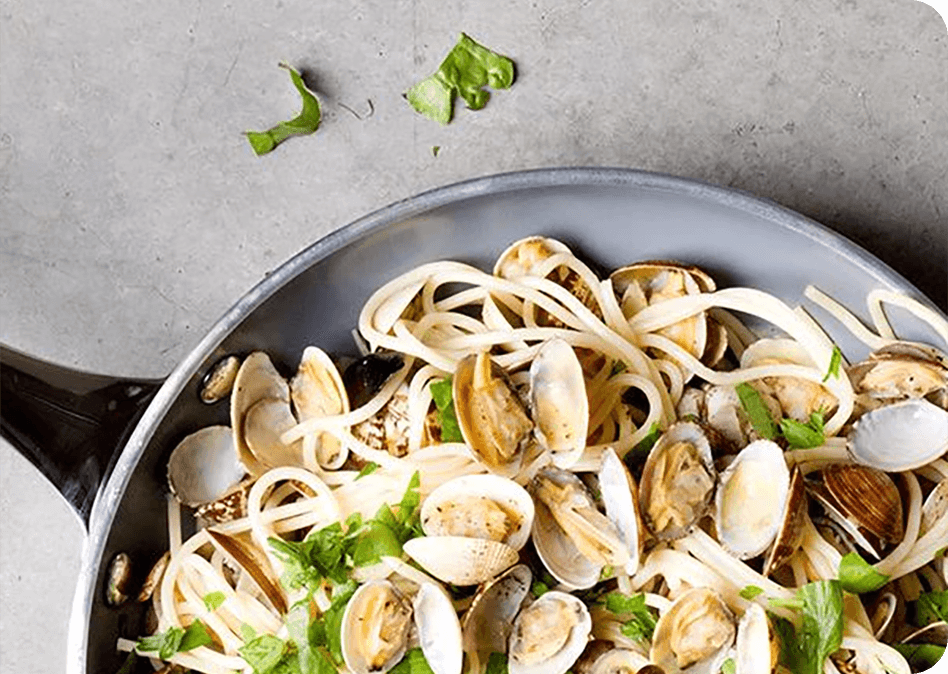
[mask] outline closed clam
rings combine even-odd
[[[199,395],[202,401],[208,404],[212,404],[221,400],[229,395],[233,387],[240,364],[240,360],[235,356],[231,355],[223,358],[213,365],[204,378]]]
[[[524,447],[528,443],[533,424],[522,401],[503,371],[485,351],[465,357],[458,363],[453,380],[453,397],[458,423],[464,439],[476,460],[493,472],[505,476],[512,476],[518,471],[522,460]]]
[[[690,422],[678,422],[670,427],[652,448],[646,461],[639,484],[639,505],[644,522],[651,532],[661,540],[670,540],[682,537],[707,513],[713,497],[716,475],[709,442],[704,432],[697,424]]]
[[[508,666],[510,674],[564,674],[577,660],[585,648],[590,634],[592,625],[589,611],[581,600],[570,594],[557,591],[551,591],[544,594],[520,612],[514,621],[508,647]]]
[[[736,630],[733,615],[719,595],[714,590],[700,587],[685,591],[660,618],[654,631],[649,658],[667,674],[717,674],[734,641]]]
[[[767,440],[758,440],[745,447],[721,475],[715,498],[716,511],[715,520],[719,539],[726,549],[740,559],[747,559],[758,556],[766,550],[774,540],[781,525],[789,492],[790,476],[781,448],[774,442]]]
[[[585,449],[589,418],[589,408],[582,367],[572,347],[561,339],[554,337],[543,344],[530,366],[530,400],[532,415],[536,425],[534,431],[541,445],[550,451],[553,463],[561,468],[569,468],[577,462]]]
[[[899,472],[917,468],[933,461],[948,452],[948,412],[924,399],[914,398],[877,408],[862,415],[856,423],[849,438],[848,447],[849,453],[857,463],[888,472]],[[905,432],[907,428],[912,429],[910,433]]]

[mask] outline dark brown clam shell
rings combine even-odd
[[[883,541],[893,544],[900,543],[904,536],[903,508],[901,495],[893,480],[887,473],[861,465],[840,464],[821,470],[825,491],[841,514],[861,531]]]
[[[783,520],[773,544],[767,554],[763,571],[763,576],[769,576],[789,560],[799,547],[803,539],[804,518],[807,508],[807,502],[803,476],[798,466],[793,466],[791,473],[787,499],[783,516]]]

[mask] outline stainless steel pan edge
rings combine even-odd
[[[80,573],[70,620],[67,657],[67,674],[84,674],[86,670],[90,613],[97,574],[118,506],[134,470],[157,427],[188,381],[228,335],[263,302],[313,264],[389,225],[417,216],[443,205],[468,199],[526,189],[565,186],[625,186],[686,196],[757,215],[780,227],[807,237],[816,244],[826,247],[891,288],[910,293],[937,311],[936,307],[902,276],[858,246],[818,223],[770,201],[736,190],[669,175],[622,168],[555,168],[508,173],[477,178],[428,191],[392,204],[353,222],[308,247],[271,273],[237,302],[217,323],[167,378],[138,423],[121,454],[109,479],[100,489],[92,509],[88,536],[84,544]]]

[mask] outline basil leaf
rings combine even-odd
[[[441,429],[441,442],[463,442],[463,437],[457,419],[452,397],[452,378],[447,378],[430,384],[431,395],[439,414],[439,422]]]
[[[202,646],[210,645],[213,641],[208,632],[204,623],[200,620],[196,619],[184,632],[180,643],[178,646],[178,652],[186,652]]]
[[[722,663],[721,670],[721,674],[736,674],[736,664],[733,658],[728,658]]]
[[[265,132],[250,131],[246,132],[247,139],[255,153],[259,156],[270,152],[279,144],[291,136],[296,135],[310,134],[316,131],[321,121],[321,112],[319,103],[315,96],[307,89],[299,73],[287,64],[281,62],[280,67],[284,68],[289,72],[292,82],[302,98],[302,110],[296,117],[288,121],[280,123]]]
[[[642,593],[630,596],[625,595],[615,590],[603,597],[606,609],[622,617],[631,616],[623,621],[620,631],[626,636],[639,642],[650,640],[654,632],[657,621],[653,613],[645,604],[645,597]]]
[[[857,553],[853,552],[844,556],[840,562],[838,572],[839,581],[843,590],[856,594],[860,594],[875,591],[887,583],[890,577],[880,573]]]
[[[821,429],[817,429],[808,424],[803,423],[789,418],[784,418],[779,421],[781,434],[786,438],[791,448],[798,449],[802,449],[818,447],[824,444],[825,438]]]
[[[514,65],[513,61],[484,47],[462,32],[458,42],[433,75],[415,85],[405,93],[405,97],[415,110],[427,117],[444,125],[449,123],[453,116],[454,98],[459,95],[471,110],[483,109],[491,95],[483,88],[504,89],[510,87],[514,79]]]
[[[408,650],[402,660],[389,670],[391,674],[434,674],[421,649],[422,648],[413,648]]]
[[[922,627],[926,626],[934,622],[944,621],[948,622],[948,591],[934,591],[927,593],[921,594],[914,604],[914,621],[917,626]]]
[[[531,592],[535,598],[538,598],[550,590],[549,586],[542,581],[538,580],[531,583]]]
[[[131,650],[128,654],[121,667],[117,670],[116,674],[133,674],[137,662],[138,656],[135,650]]]
[[[226,600],[226,595],[220,591],[213,591],[203,597],[203,601],[208,611],[216,611]]]
[[[746,382],[742,382],[735,387],[742,406],[756,432],[762,437],[771,440],[777,436],[777,427],[767,407],[763,401],[758,391]]]
[[[378,521],[372,520],[364,527],[363,531],[351,551],[353,566],[360,567],[369,565],[379,562],[382,556],[390,556],[399,557],[402,553],[402,545],[395,533],[390,527]]]
[[[240,636],[242,641],[246,643],[252,641],[256,638],[257,634],[253,627],[246,623],[242,623],[240,627]]]
[[[369,462],[361,469],[355,479],[357,480],[376,471],[380,467],[378,463],[373,462]]]
[[[843,622],[842,618],[843,606],[842,590],[839,582],[834,580],[812,582],[800,588],[797,593],[804,603],[801,613],[802,621],[798,644],[804,656],[805,668],[799,674],[822,674],[825,660],[832,653],[839,649],[842,640]]]
[[[912,671],[919,671],[924,672],[930,670],[944,658],[946,647],[933,644],[892,644],[892,647],[901,654],[912,668]]]
[[[626,463],[644,460],[653,447],[661,436],[663,432],[657,422],[654,421],[647,434],[629,451],[625,457]]]
[[[182,640],[184,636],[184,629],[177,627],[172,627],[165,631],[141,639],[136,646],[137,652],[157,652],[160,659],[167,660],[177,653]]]
[[[762,588],[752,585],[748,585],[741,590],[739,594],[743,598],[747,600],[752,600],[764,592]]]
[[[332,594],[331,605],[323,615],[326,643],[330,654],[336,665],[341,666],[344,662],[341,647],[341,635],[342,621],[346,606],[358,587],[354,580],[335,587]]]
[[[842,354],[838,346],[834,345],[828,369],[822,381],[823,382],[828,381],[830,377],[837,378],[840,376],[839,370],[842,360]]]
[[[237,650],[240,655],[253,669],[256,674],[268,674],[274,670],[283,658],[287,651],[287,644],[281,639],[272,635],[260,635]]]
[[[503,653],[495,652],[490,654],[487,662],[485,674],[508,674],[508,661],[507,656]]]

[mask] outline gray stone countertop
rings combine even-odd
[[[165,376],[219,316],[262,276],[305,246],[363,214],[428,188],[501,171],[552,166],[625,166],[671,173],[747,190],[802,212],[850,237],[899,271],[945,310],[948,281],[948,30],[935,9],[914,0],[772,0],[766,3],[662,0],[606,0],[319,2],[46,2],[0,1],[0,342],[48,360],[101,373],[151,377]],[[4,672],[61,672],[66,655],[66,627],[84,532],[57,493],[4,442],[0,447],[0,666]],[[462,108],[445,128],[418,115],[404,102],[401,92],[435,70],[462,31],[517,62],[517,82],[476,113]],[[242,134],[295,116],[300,104],[280,61],[300,68],[322,103],[323,124],[313,136],[292,139],[264,158],[254,156]]]

